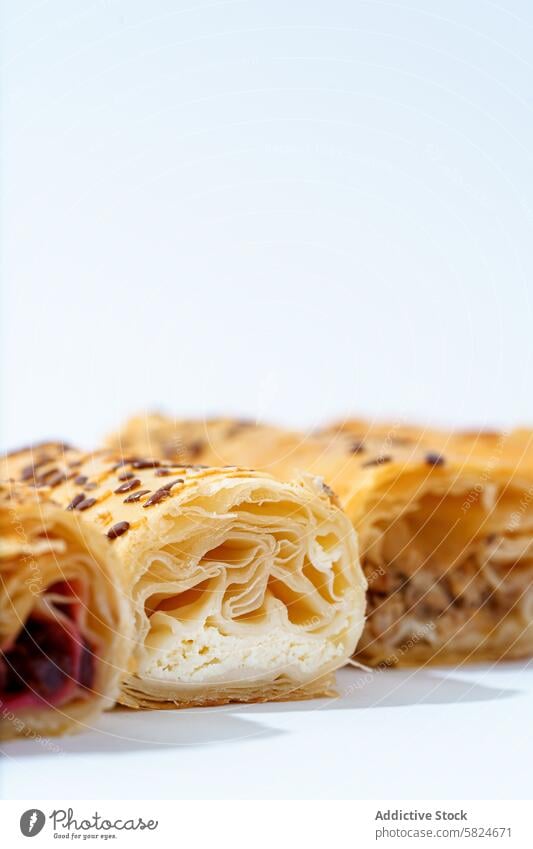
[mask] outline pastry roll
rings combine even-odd
[[[362,565],[368,582],[367,622],[356,655],[361,661],[375,665],[401,665],[458,662],[530,656],[533,651],[533,471],[529,432],[473,434],[422,430],[412,426],[355,421],[332,426],[312,436],[266,426],[224,419],[182,422],[155,415],[133,418],[110,442],[124,450],[149,450],[154,456],[189,458],[202,462],[241,462],[269,470],[283,479],[302,470],[323,476],[336,493],[359,534]]]
[[[0,738],[31,737],[77,731],[89,728],[103,709],[114,704],[130,647],[128,636],[128,607],[121,589],[115,582],[115,562],[106,541],[96,528],[83,526],[74,514],[66,511],[46,498],[37,496],[29,487],[3,484],[0,490]]]
[[[131,707],[163,707],[222,704],[233,701],[258,701],[313,697],[331,692],[335,672],[352,654],[363,627],[366,584],[359,564],[356,536],[348,519],[333,502],[329,490],[317,477],[284,484],[266,474],[235,468],[210,468],[172,464],[130,455],[123,457],[102,452],[92,455],[56,451],[48,464],[39,464],[34,480],[38,490],[51,491],[68,515],[78,516],[80,524],[98,532],[118,562],[121,580],[127,588],[136,640],[118,700]],[[28,458],[21,454],[8,457],[8,475],[19,480]],[[76,475],[68,473],[74,462]]]

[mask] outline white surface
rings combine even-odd
[[[533,131],[531,103],[531,49],[533,5],[525,0],[392,0],[388,2],[252,0],[111,0],[107,2],[7,0],[3,4],[2,136],[4,152],[2,201],[3,353],[9,364],[2,377],[4,445],[55,435],[90,443],[137,407],[166,407],[176,413],[236,412],[305,426],[347,412],[479,425],[533,421],[531,390]]]
[[[52,754],[43,747],[27,741],[5,744],[1,774],[4,798],[38,799],[129,798],[179,799],[198,798],[285,798],[436,799],[531,798],[533,667],[526,664],[503,664],[493,668],[479,666],[461,670],[387,671],[368,678],[366,673],[346,668],[338,677],[343,695],[338,699],[274,705],[257,705],[174,712],[132,713],[120,711],[106,716],[95,730],[81,736],[57,741],[61,752]]]
[[[234,2],[7,0],[2,5],[2,186],[0,217],[2,268],[2,443],[9,446],[52,436],[90,444],[129,413],[147,405],[185,414],[233,412],[305,426],[349,412],[481,425],[532,422],[531,282],[533,278],[531,52],[533,5],[525,0],[392,0],[381,2],[282,0]],[[97,733],[62,743],[63,758],[26,743],[10,747],[0,770],[0,781],[11,796],[273,796],[448,797],[519,796],[531,790],[532,672],[513,667],[457,673],[390,673],[339,702],[227,709],[183,714],[108,716]],[[357,673],[342,674],[347,688]]]

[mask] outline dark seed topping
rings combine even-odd
[[[38,468],[46,463],[50,462],[52,458],[46,455],[42,455],[36,459],[29,465],[23,468],[21,474],[21,480],[26,481],[35,478]],[[55,471],[55,467],[53,470],[50,470],[49,474],[53,471]]]
[[[138,459],[137,457],[133,456],[124,456],[112,466],[111,471],[114,471],[127,465]]]
[[[93,490],[97,488],[97,483],[95,482],[89,482],[85,484],[85,489],[88,490]]]
[[[107,533],[107,537],[111,540],[113,540],[122,535],[129,529],[130,523],[126,521],[122,521],[117,523],[110,528]]]
[[[145,508],[156,504],[169,497],[170,495],[170,491],[165,489],[159,489],[154,492],[146,501],[143,506]]]
[[[141,483],[140,478],[133,478],[128,480],[120,485],[114,492],[118,494],[128,492],[138,487]]]
[[[167,468],[160,468],[155,471],[155,475],[161,477],[168,476],[172,474],[172,470]]]
[[[172,487],[176,484],[185,482],[183,479],[176,479],[175,481],[169,482],[154,492],[150,497],[144,504],[143,507],[148,507],[158,503],[163,500],[170,496]]]
[[[131,503],[139,501],[141,497],[150,493],[150,490],[146,489],[144,490],[139,490],[131,494],[126,498],[124,499],[124,503]]]
[[[75,479],[74,483],[78,485],[82,486],[86,483],[87,483],[88,478],[86,477],[88,476],[80,475],[75,478]]]
[[[437,453],[431,452],[426,455],[425,459],[427,464],[433,466],[443,466],[445,461],[443,456]]]
[[[74,510],[77,506],[79,504],[85,500],[85,494],[83,493],[78,493],[72,500],[69,504],[66,509],[69,510]]]
[[[123,481],[125,481],[133,478],[134,474],[130,472],[124,472],[118,475],[118,480]]]
[[[96,498],[85,498],[79,502],[77,504],[75,509],[82,511],[86,510],[92,506],[96,503]]]
[[[350,444],[349,449],[350,453],[355,455],[361,453],[365,452],[364,442],[359,440],[355,440]]]
[[[370,460],[362,464],[362,467],[366,467],[377,466],[385,464],[391,462],[392,458],[388,455],[383,455],[385,456],[380,456],[372,460]]]
[[[174,485],[184,483],[184,479],[183,478],[179,478],[169,482],[168,482],[161,487],[160,487],[158,491],[165,490],[170,491]]]
[[[58,472],[58,468],[55,465],[38,476],[37,481],[41,486],[46,482],[48,478]],[[37,463],[34,468],[37,470]]]
[[[135,469],[143,469],[156,468],[160,466],[160,461],[156,460],[146,459],[137,459],[132,461],[131,466]]]

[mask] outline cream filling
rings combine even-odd
[[[292,680],[305,679],[343,655],[343,647],[291,633],[279,626],[270,629],[260,637],[243,635],[224,634],[214,625],[201,625],[195,631],[185,630],[167,622],[164,628],[157,628],[151,632],[145,661],[139,670],[144,677],[185,684],[207,684],[211,683],[242,684],[285,675]]]

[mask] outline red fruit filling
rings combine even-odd
[[[94,655],[88,642],[82,637],[79,625],[81,604],[74,596],[71,600],[54,603],[58,615],[31,614],[14,643],[0,654],[0,697],[3,706],[13,709],[43,705],[61,705],[72,699],[80,688],[90,689],[94,681]],[[49,587],[47,594],[58,594],[62,596],[73,596],[73,588],[65,581]]]

